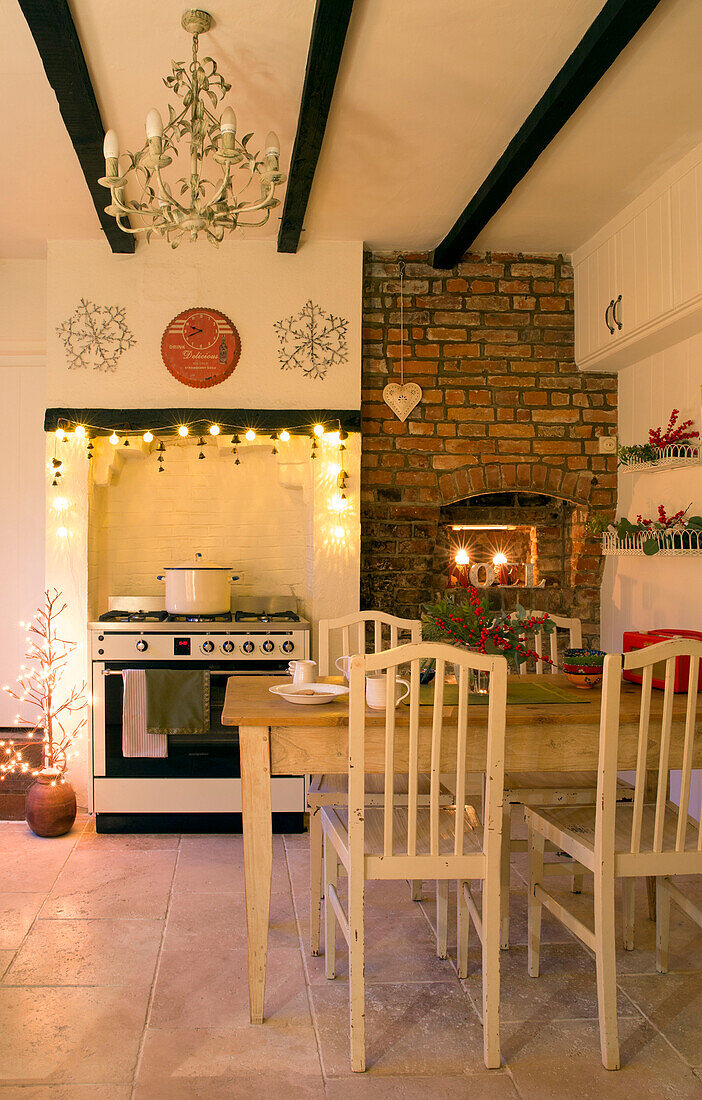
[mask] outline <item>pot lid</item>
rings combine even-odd
[[[188,561],[166,566],[165,570],[217,570],[229,572],[232,567],[215,563],[204,559],[200,553],[196,553],[193,558]]]

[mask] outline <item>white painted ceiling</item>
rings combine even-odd
[[[359,239],[380,248],[431,248],[444,235],[600,9],[601,0],[356,0],[302,239]],[[702,67],[699,62],[702,21],[701,0],[662,0],[654,14],[477,240],[478,248],[571,251],[702,138]],[[0,163],[0,255],[7,257],[43,256],[46,239],[102,237],[99,222],[32,39],[15,0],[0,0],[4,31],[0,47],[0,94],[14,109],[7,111]],[[236,5],[221,1],[211,6],[216,25],[201,41],[201,54],[210,52],[233,87],[228,99],[236,109],[241,132],[253,131],[261,142],[271,126],[279,132],[286,169],[293,142],[315,0],[238,0]],[[188,59],[191,41],[179,26],[184,0],[120,0],[70,0],[105,126],[117,128],[123,149],[142,145],[145,111],[155,105],[166,115],[169,94],[160,79],[169,72],[171,59]],[[278,221],[275,213],[266,228],[253,234],[276,236]]]

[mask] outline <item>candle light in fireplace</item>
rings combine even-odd
[[[507,558],[505,554],[499,551],[492,559],[496,572],[497,584],[504,584],[506,580],[506,575],[507,571],[503,568],[507,565]]]
[[[467,587],[468,585],[470,559],[467,550],[461,546],[456,552],[454,556],[454,561],[449,567],[449,586],[456,586]]]

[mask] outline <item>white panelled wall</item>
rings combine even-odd
[[[13,686],[24,657],[26,639],[19,622],[30,620],[44,592],[44,539],[45,455],[43,422],[45,403],[45,370],[43,366],[29,365],[25,363],[14,365],[0,364],[0,406],[2,412],[3,460],[0,470],[0,514],[2,518],[2,534],[0,544],[0,683]],[[12,726],[18,703],[3,691],[0,695],[0,726]]]
[[[702,630],[702,559],[702,555],[686,557],[606,557],[603,577],[601,614],[602,648],[621,652],[623,631],[632,629],[676,628]],[[702,337],[702,333],[619,372],[619,442],[625,445],[648,441],[648,428],[665,425],[673,408],[678,408],[682,419],[692,419],[698,431],[702,431]],[[668,515],[692,503],[691,514],[702,514],[702,466],[639,473],[619,471],[618,516],[655,518],[659,503],[663,504]],[[702,773],[694,771],[690,801],[691,811],[698,818],[702,797]],[[674,773],[671,788],[672,797],[676,798],[677,777]]]

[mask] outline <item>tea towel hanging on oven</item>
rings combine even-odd
[[[168,754],[167,736],[159,734],[154,735],[147,733],[146,708],[146,690],[145,671],[141,669],[125,669],[122,671],[123,693],[122,755],[126,758],[140,757],[165,758]]]
[[[145,670],[146,686],[146,725],[149,735],[207,734],[210,729],[210,674],[208,670],[189,670],[161,668],[150,668]]]

